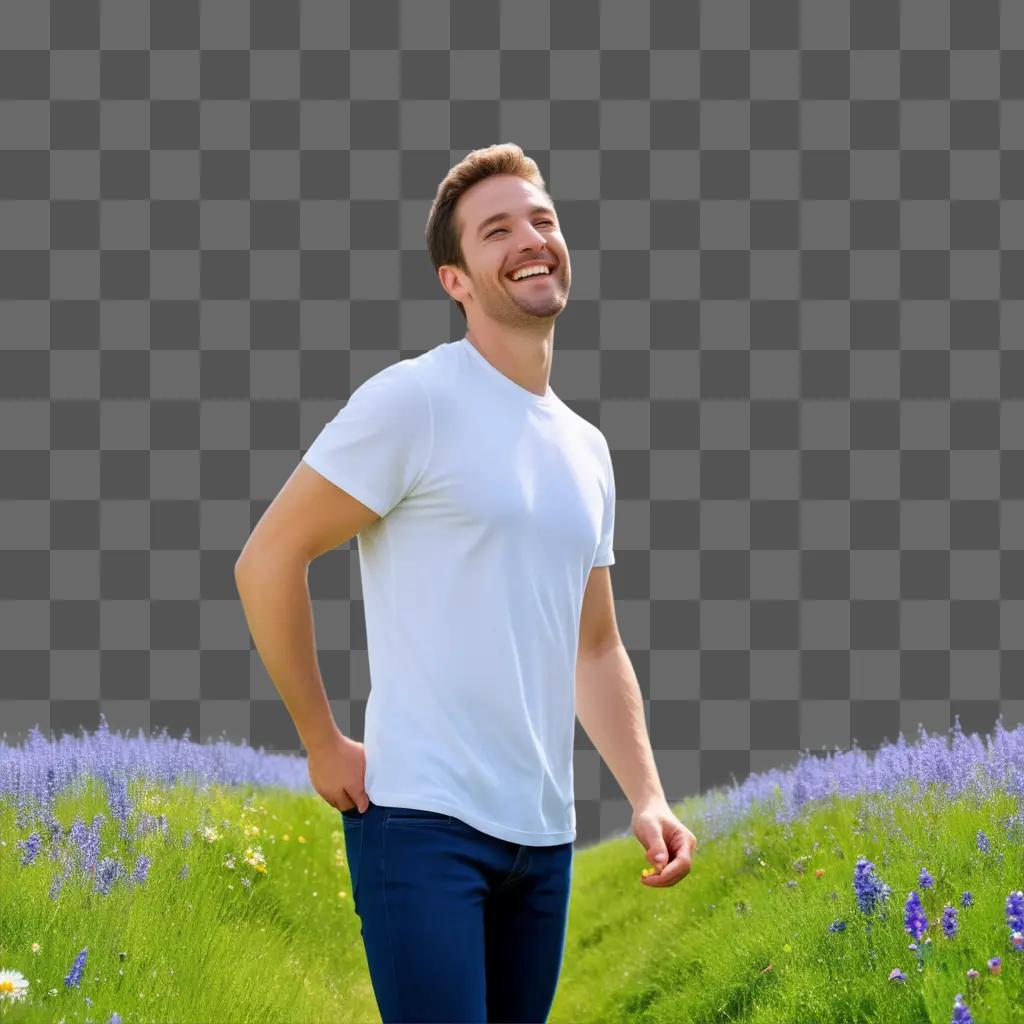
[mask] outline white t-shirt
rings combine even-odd
[[[323,428],[303,458],[312,468],[383,517],[357,535],[364,603],[371,688],[365,721],[366,793],[372,802],[448,813],[487,834],[519,844],[545,846],[573,841],[576,837],[573,780],[576,657],[583,595],[592,566],[613,565],[614,477],[608,445],[601,431],[564,404],[549,387],[543,397],[528,391],[496,368],[465,336],[384,368],[354,390],[346,405]]]

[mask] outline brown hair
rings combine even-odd
[[[439,185],[431,207],[425,231],[428,253],[436,272],[442,265],[451,265],[468,272],[461,244],[461,227],[455,219],[455,206],[464,192],[479,181],[496,174],[511,174],[523,178],[542,190],[553,205],[537,163],[515,143],[507,142],[471,151],[461,161],[451,168]],[[465,319],[467,314],[462,303],[453,299]]]

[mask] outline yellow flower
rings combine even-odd
[[[305,844],[306,840],[304,836],[301,835],[297,837],[297,841],[301,844]]]
[[[286,833],[281,836],[282,841],[286,841],[285,842],[289,841],[289,835],[290,834]]]

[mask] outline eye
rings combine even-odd
[[[488,233],[484,238],[488,238],[499,232],[507,229],[502,228],[497,228]],[[537,223],[546,224],[553,224],[554,222],[549,219],[543,219]]]

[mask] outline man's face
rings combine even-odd
[[[481,316],[494,322],[519,325],[536,324],[539,319],[556,317],[565,307],[571,285],[571,269],[568,251],[556,215],[547,196],[530,182],[513,175],[495,175],[475,184],[461,196],[456,209],[456,223],[461,229],[462,247],[469,273],[453,268],[457,276],[456,297],[476,317]],[[547,263],[550,272],[532,275],[521,281],[510,280],[509,274],[526,263]]]

